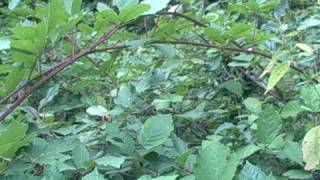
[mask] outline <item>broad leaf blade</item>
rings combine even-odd
[[[304,170],[310,170],[317,169],[315,168],[319,165],[320,159],[320,126],[317,126],[308,131],[303,140],[302,145],[302,150],[304,162],[306,163],[304,168],[306,169]]]
[[[258,138],[262,143],[267,144],[271,143],[273,140],[279,133],[281,129],[282,124],[281,123],[281,118],[279,114],[275,109],[274,107],[268,107],[259,114],[259,118],[257,120],[258,132],[257,133]]]
[[[173,120],[171,115],[157,115],[150,118],[145,122],[143,127],[141,131],[139,132],[138,139],[141,145],[142,145],[147,149],[151,149],[154,147],[161,145],[169,136],[174,127],[173,126]]]
[[[269,78],[268,83],[266,90],[266,93],[272,89],[280,80],[287,72],[288,71],[290,66],[290,62],[288,61],[282,63],[276,67],[275,68],[272,72]]]
[[[240,160],[237,154],[232,154],[230,153],[230,149],[222,144],[216,141],[213,141],[208,145],[201,150],[198,156],[196,165],[194,169],[194,173],[196,177],[197,180],[220,179],[228,180],[232,180],[233,176],[235,175],[237,166]]]

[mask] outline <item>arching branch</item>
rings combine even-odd
[[[105,42],[118,30],[118,26],[111,26],[109,30],[100,37],[97,41],[93,43],[88,47],[79,51],[79,52],[67,58],[61,63],[51,68],[44,73],[34,84],[30,84],[26,85],[22,90],[21,88],[22,93],[10,106],[9,104],[9,108],[0,114],[0,122],[2,121],[20,105],[24,100],[42,85],[45,83],[55,75],[66,68],[67,67],[74,63],[82,57],[87,55],[91,53],[96,47]],[[10,99],[10,97],[6,97],[5,99]],[[11,93],[14,94],[16,93]]]

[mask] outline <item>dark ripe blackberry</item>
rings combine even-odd
[[[320,171],[318,170],[316,170],[312,172],[312,177],[313,175],[314,180],[320,180]]]

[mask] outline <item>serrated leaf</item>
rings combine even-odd
[[[285,154],[287,158],[303,166],[303,160],[301,148],[301,145],[296,142],[288,141],[285,146],[283,150],[284,155]]]
[[[201,118],[205,116],[205,112],[204,110],[206,106],[206,102],[203,102],[200,104],[194,109],[190,111],[177,115],[180,117],[192,120],[196,120]]]
[[[318,85],[309,85],[302,88],[300,92],[300,96],[303,100],[303,104],[302,108],[305,110],[313,112],[319,112],[320,110],[320,84],[316,84]]]
[[[86,161],[90,160],[89,153],[86,147],[83,143],[80,143],[73,149],[72,154],[73,158],[73,162],[74,162],[77,168],[83,168],[85,167],[84,164]]]
[[[194,174],[197,180],[219,179],[228,180],[232,180],[234,175],[235,175],[238,164],[240,160],[237,155],[238,154],[231,154],[230,149],[222,144],[216,141],[213,141],[206,145],[202,145],[202,149],[199,153],[196,164],[194,168]]]
[[[54,86],[49,88],[47,92],[46,97],[44,98],[40,101],[38,109],[40,110],[50,102],[51,102],[56,95],[58,95],[60,87],[60,85],[59,84],[55,84]]]
[[[122,106],[126,108],[129,108],[132,104],[134,100],[135,97],[134,96],[132,92],[132,87],[129,85],[121,85],[121,87],[119,89],[118,94],[116,98],[114,100],[115,103]]]
[[[281,116],[284,118],[288,118],[290,117],[295,118],[298,114],[302,112],[304,110],[301,108],[301,104],[297,101],[293,100],[295,101],[289,101],[284,107],[281,111]]]
[[[120,168],[123,163],[125,162],[125,158],[123,157],[109,156],[106,156],[102,157],[94,161],[99,165],[107,166],[111,166],[116,168]]]
[[[275,109],[274,107],[268,107],[262,111],[259,115],[258,119],[256,121],[258,130],[257,134],[259,141],[265,144],[269,144],[274,140],[272,139],[276,138],[280,131],[282,126],[281,119],[280,115],[279,114]]]
[[[24,70],[22,68],[16,67],[5,79],[5,86],[6,94],[8,94],[12,92],[12,91],[16,89],[20,82],[23,78],[24,74]]]
[[[253,26],[249,24],[239,23],[235,23],[237,24],[232,25],[232,27],[224,33],[229,39],[237,40],[235,39],[240,38],[246,38],[251,37],[249,36],[253,33],[251,31],[253,30]]]
[[[231,81],[224,82],[224,83],[220,85],[223,87],[234,94],[239,95],[237,96],[241,96],[243,92],[241,83],[237,81],[233,80],[229,80]]]
[[[236,153],[240,159],[245,159],[261,149],[262,148],[253,144],[249,144],[249,145],[239,148],[236,152]]]
[[[257,99],[252,97],[249,97],[245,99],[244,102],[243,102],[247,110],[248,110],[253,113],[259,113],[261,111],[261,107],[262,103]]]
[[[169,45],[159,44],[154,44],[153,46],[159,50],[162,54],[164,57],[169,58],[169,59],[174,57],[175,55],[176,49]]]
[[[161,145],[170,135],[174,127],[173,126],[173,120],[171,115],[156,115],[146,120],[142,129],[139,133],[138,138],[139,143],[145,147],[147,149],[151,149],[154,147]]]
[[[279,52],[281,53],[275,53],[272,57],[270,61],[264,70],[259,77],[259,79],[263,78],[266,74],[270,72],[276,63],[280,55],[282,55],[283,52]]]
[[[96,15],[95,30],[96,30],[100,33],[103,33],[108,24],[112,23],[115,24],[119,24],[120,22],[118,15],[111,9],[109,11],[108,9],[100,12]]]
[[[320,159],[320,126],[317,126],[308,131],[304,138],[302,143],[302,147],[303,159],[306,164],[305,165],[305,170],[313,170],[317,168],[317,165],[319,165]]]
[[[7,126],[5,130],[0,133],[0,157],[11,158],[19,148],[25,145],[30,141],[33,136],[32,135],[26,136],[26,134],[28,127],[24,124],[20,122],[16,121],[13,121]]]
[[[241,172],[239,180],[265,180],[267,179],[267,175],[258,167],[254,165],[247,161]]]
[[[105,179],[103,175],[99,173],[97,168],[96,167],[93,171],[81,178],[81,180],[105,180]]]
[[[266,90],[266,92],[264,93],[266,93],[272,89],[280,80],[287,72],[288,71],[290,66],[290,62],[288,61],[286,61],[275,67],[271,74],[269,78],[268,83]]]
[[[150,6],[145,4],[136,4],[138,5],[134,5],[127,7],[120,12],[119,17],[120,21],[123,22],[127,22],[134,19],[138,17],[150,9]]]

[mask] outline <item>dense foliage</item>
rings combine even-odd
[[[24,180],[71,179],[94,180],[110,179],[115,180],[232,180],[318,179],[320,167],[320,113],[320,63],[319,42],[320,9],[319,2],[310,0],[237,0],[217,1],[193,0],[115,0],[111,1],[67,0],[1,0],[0,6],[0,179]]]

